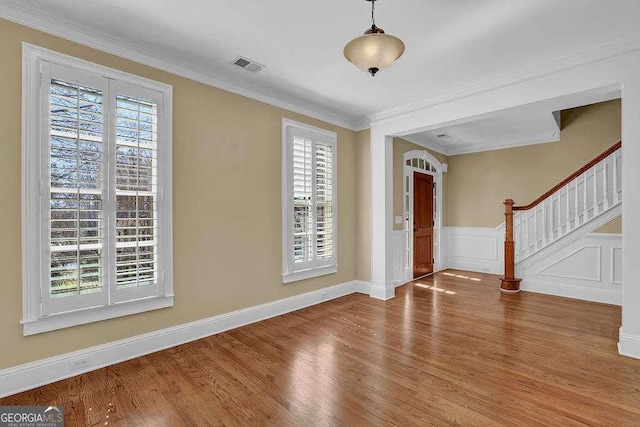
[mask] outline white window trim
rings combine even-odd
[[[53,330],[173,306],[174,300],[173,285],[172,200],[172,86],[106,67],[23,42],[22,49],[23,60],[22,81],[22,237],[23,244],[22,263],[23,318],[21,322],[24,336]],[[41,120],[40,111],[41,61],[57,64],[93,73],[115,80],[128,82],[163,94],[163,108],[158,120],[166,131],[159,136],[158,147],[162,147],[164,157],[159,177],[163,183],[159,196],[164,200],[157,213],[164,218],[159,225],[163,237],[158,241],[159,263],[161,267],[162,286],[157,296],[47,316],[41,316],[41,263],[33,260],[41,260],[42,246],[40,216],[41,184],[40,175],[42,164],[40,156]]]
[[[337,134],[333,132],[287,119],[282,119],[282,126],[282,273],[282,282],[285,284],[320,276],[336,273],[338,268],[337,260],[338,256],[338,199],[337,195],[338,191],[337,173],[338,165]],[[292,153],[289,143],[289,131],[292,127],[319,135],[325,138],[331,138],[334,149],[333,182],[334,182],[333,201],[334,214],[333,221],[333,240],[334,244],[332,262],[328,265],[300,270],[294,270],[293,265],[290,261],[292,248],[290,246],[291,235],[293,228],[290,212],[292,211],[291,197],[292,189],[291,171]]]

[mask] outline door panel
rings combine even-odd
[[[414,172],[413,177],[414,188],[413,201],[414,205],[413,212],[413,272],[414,278],[433,272],[433,196],[433,176],[416,172]]]

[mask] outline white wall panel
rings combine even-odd
[[[504,234],[502,228],[480,227],[444,227],[446,239],[446,252],[445,266],[449,268],[461,269],[470,271],[481,272],[486,272],[496,274],[502,274],[503,270],[503,248]]]
[[[622,234],[588,234],[557,251],[550,251],[547,256],[524,268],[516,264],[516,275],[522,279],[521,289],[525,291],[537,292],[567,297],[620,305],[622,301]]]

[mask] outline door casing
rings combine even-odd
[[[443,199],[442,184],[443,165],[432,155],[425,150],[413,150],[403,154],[403,216],[404,253],[403,260],[403,282],[407,283],[413,280],[413,172],[429,174],[433,176],[435,197],[434,210],[434,236],[433,240],[434,272],[442,271],[444,265],[443,258],[444,252],[442,246],[442,204]],[[416,166],[407,165],[408,161]]]
[[[414,196],[413,201],[413,249],[413,278],[416,279],[429,274],[433,273],[434,253],[433,255],[434,244],[433,240],[434,222],[434,184],[432,175],[418,172],[413,172],[413,179],[414,186],[413,191]]]

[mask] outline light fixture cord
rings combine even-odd
[[[374,28],[376,27],[375,22],[375,0],[373,0],[371,1],[372,7],[371,15],[372,21],[372,27]]]

